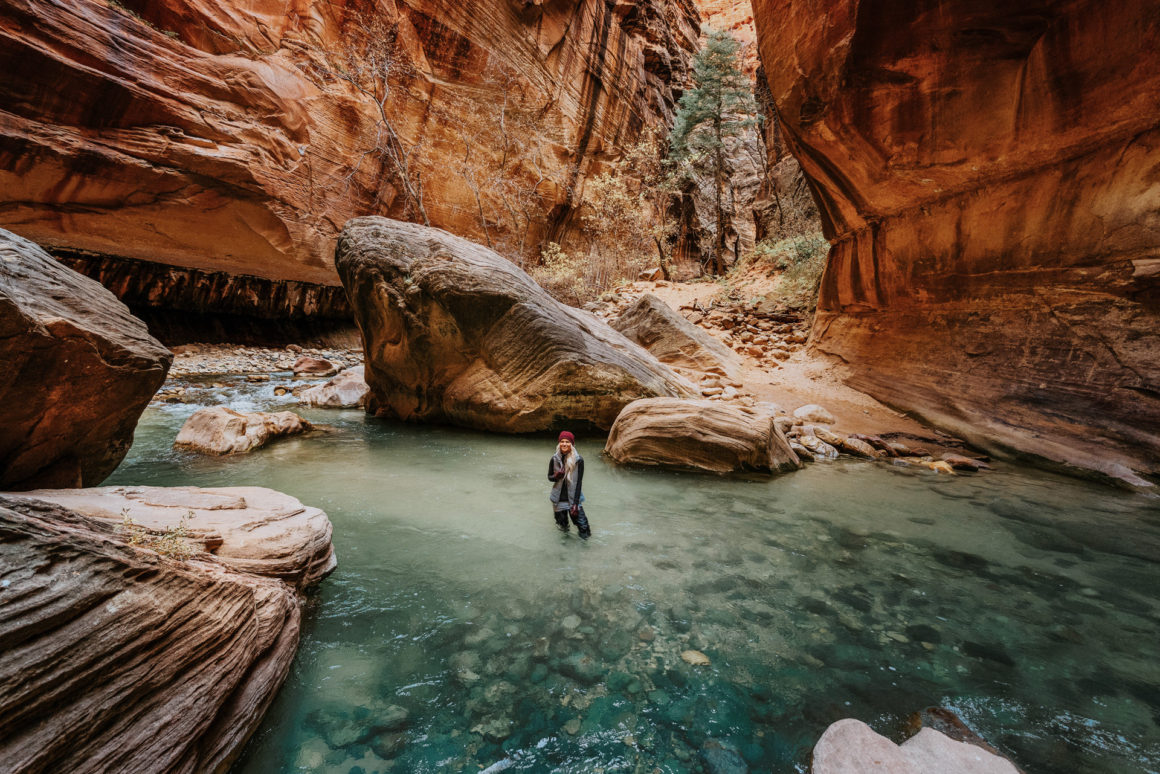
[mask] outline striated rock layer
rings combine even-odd
[[[290,669],[298,639],[300,611],[293,589],[279,580],[236,572],[207,557],[182,562],[126,545],[110,524],[45,503],[13,501],[0,496],[0,717],[0,771],[65,771],[87,774],[115,771],[226,772],[255,728]]]
[[[136,422],[166,377],[173,355],[147,333],[146,326],[99,284],[62,266],[34,243],[0,229],[0,403],[5,409],[0,428],[0,488],[11,490],[42,486],[71,487],[97,485],[116,468],[130,447]]]
[[[822,286],[813,346],[849,363],[849,383],[892,405],[918,414],[987,449],[1023,452],[1135,481],[1132,471],[1160,474],[1160,13],[1149,3],[1100,3],[1093,0],[969,1],[832,0],[810,5],[781,0],[754,0],[761,54],[785,136],[814,187],[833,248]]]
[[[364,336],[366,380],[372,390],[368,406],[377,413],[405,420],[442,422],[500,432],[530,432],[552,428],[587,426],[609,429],[622,407],[641,397],[694,395],[693,385],[592,315],[558,303],[521,270],[492,251],[442,231],[382,218],[359,218],[348,223],[337,248],[336,263]]]
[[[338,231],[349,218],[374,212],[421,219],[419,203],[433,224],[486,242],[506,233],[511,248],[531,249],[541,232],[560,227],[590,167],[636,139],[644,126],[666,125],[696,41],[698,16],[692,0],[647,0],[638,3],[415,0],[335,3],[312,0],[149,2],[142,0],[0,0],[0,224],[51,248],[294,283],[337,286],[331,258]],[[360,72],[344,59],[348,45],[363,46],[369,39],[389,64],[390,82],[349,82],[342,77]],[[257,302],[264,313],[303,312],[322,291],[290,288]],[[197,295],[197,303],[235,305],[237,292]],[[183,284],[155,299],[160,305],[189,299]],[[116,283],[129,289],[150,284],[142,279]]]

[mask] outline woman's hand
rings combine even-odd
[[[570,509],[570,516],[574,517],[578,516],[579,510],[579,506],[574,504]]]

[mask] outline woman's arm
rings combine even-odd
[[[583,458],[579,458],[576,468],[575,490],[572,501],[574,505],[579,505],[582,491],[582,483],[584,471],[584,462]]]
[[[563,477],[564,473],[563,467],[556,469],[556,459],[554,455],[549,461],[548,474],[548,480],[555,482],[559,480]]]

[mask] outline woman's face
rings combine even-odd
[[[572,447],[572,442],[567,439],[560,439],[559,444],[560,450],[562,454],[566,456],[571,453]]]

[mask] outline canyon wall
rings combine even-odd
[[[339,231],[348,218],[371,213],[422,220],[485,243],[526,251],[542,235],[560,227],[589,168],[613,157],[646,126],[667,125],[674,108],[673,84],[681,83],[696,44],[698,17],[692,0],[611,3],[604,0],[351,0],[331,3],[318,0],[122,0],[0,0],[0,225],[56,251],[83,253],[95,276],[105,275],[100,256],[276,281],[338,286],[331,255]],[[299,313],[297,292],[277,292],[278,310]],[[174,273],[178,287],[160,289],[160,297],[179,296],[190,283]]]
[[[754,0],[762,60],[787,142],[813,185],[832,247],[812,339],[815,348],[847,362],[850,383],[895,406],[962,434],[984,448],[1020,452],[1136,481],[1132,472],[1160,474],[1160,8],[1145,2],[1100,3],[1093,0],[829,0],[814,3]]]

